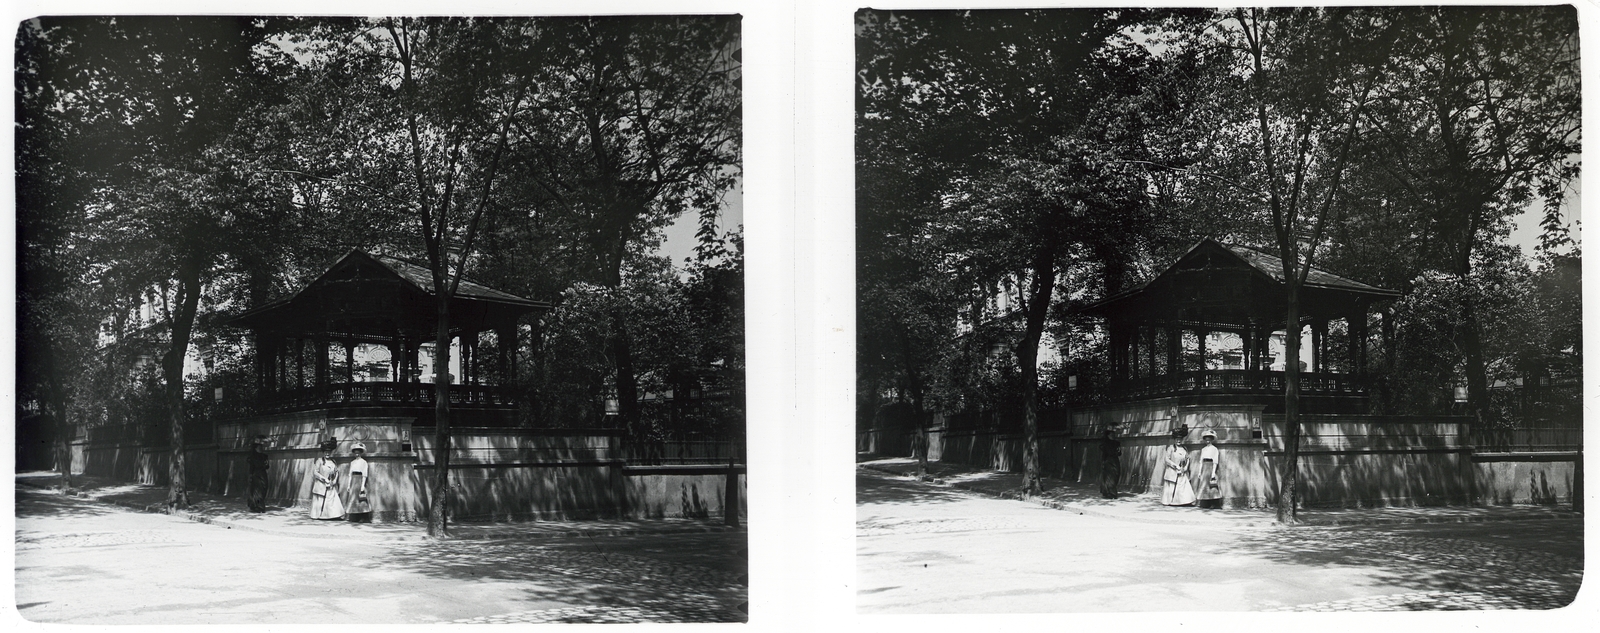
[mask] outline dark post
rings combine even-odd
[[[1144,328],[1146,339],[1146,354],[1148,362],[1148,376],[1155,376],[1157,373],[1156,368],[1157,368],[1155,347],[1156,335],[1156,328],[1152,326]]]
[[[329,341],[325,338],[319,337],[313,340],[313,349],[316,354],[315,365],[315,385],[320,388],[326,386],[330,381],[331,372],[329,354]]]
[[[397,383],[402,382],[401,377],[401,372],[404,355],[405,345],[403,339],[397,333],[387,345],[389,351],[390,361],[390,381]]]
[[[738,476],[736,465],[736,456],[738,452],[740,435],[735,431],[730,440],[728,466],[724,497],[725,525],[736,527],[740,524],[739,515],[740,510]]]
[[[1140,375],[1139,364],[1139,341],[1140,331],[1138,325],[1132,325],[1129,329],[1125,336],[1125,352],[1129,378],[1138,378]]]
[[[306,386],[305,375],[305,365],[304,361],[305,353],[305,339],[298,337],[294,339],[294,348],[296,372],[296,382],[295,386],[297,389]]]
[[[1179,373],[1182,369],[1180,365],[1180,355],[1179,351],[1181,339],[1181,329],[1170,323],[1167,327],[1167,372],[1169,375]]]
[[[345,352],[345,380],[347,384],[354,382],[354,364],[353,353],[355,345],[353,341],[347,339],[342,342]]]
[[[1313,338],[1312,349],[1313,355],[1312,372],[1322,373],[1327,371],[1328,331],[1328,320],[1319,318],[1313,321]]]

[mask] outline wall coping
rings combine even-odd
[[[1523,452],[1519,453],[1507,452],[1474,452],[1473,457],[1474,462],[1547,462],[1582,461],[1582,451],[1544,451],[1542,452]]]
[[[678,464],[676,465],[639,465],[627,466],[623,467],[623,473],[628,476],[651,475],[724,475],[728,473],[730,467],[726,464]],[[747,470],[745,464],[734,464],[733,471],[737,474],[745,474]]]
[[[620,459],[599,459],[597,460],[552,460],[533,462],[484,462],[462,463],[452,461],[449,466],[449,470],[492,468],[527,468],[550,467],[573,467],[596,466],[608,467],[625,465],[626,460]],[[415,463],[414,468],[418,470],[431,470],[437,468],[437,463]]]

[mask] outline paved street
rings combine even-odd
[[[299,537],[199,523],[161,514],[151,514],[17,486],[16,591],[18,611],[30,621],[83,624],[399,623],[460,622],[721,622],[745,620],[743,532],[561,538],[438,541],[359,538]]]
[[[857,610],[861,613],[992,613],[1209,610],[1368,611],[1455,609],[1551,609],[1571,602],[1582,580],[1582,521],[1569,519],[1356,527],[1279,527],[1207,519],[1198,513],[1193,522],[1138,520],[1049,508],[1031,502],[982,496],[966,491],[860,469],[857,478]]]

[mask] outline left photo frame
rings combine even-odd
[[[750,621],[746,314],[744,17],[734,11],[680,14],[519,17],[333,17],[310,15],[87,15],[27,17],[16,24],[14,142],[16,236],[15,599],[22,620],[53,624],[467,623],[718,623]]]

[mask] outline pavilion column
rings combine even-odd
[[[473,384],[476,378],[476,353],[477,349],[476,332],[470,335],[464,333],[461,338],[462,361],[461,366],[462,375],[461,384]]]
[[[508,326],[504,328],[500,335],[500,346],[504,349],[505,357],[505,369],[502,374],[502,384],[510,384],[516,380],[518,367],[517,353],[519,345],[519,329],[514,321]]]
[[[289,366],[291,350],[288,337],[275,338],[275,370],[274,375],[276,391],[283,391],[287,389],[289,380]]]
[[[507,384],[508,357],[507,342],[507,338],[503,327],[496,327],[494,330],[496,339],[495,352],[495,364],[494,377],[495,383],[500,385]]]
[[[263,393],[269,393],[275,390],[275,378],[274,365],[276,361],[276,354],[273,346],[275,342],[272,336],[256,331],[255,336],[257,387]]]
[[[1122,326],[1119,324],[1112,329],[1110,335],[1111,341],[1112,367],[1113,373],[1117,379],[1126,379],[1127,373],[1125,366],[1125,345]]]
[[[405,352],[405,363],[406,381],[410,382],[414,373],[420,381],[420,349],[421,345],[420,341],[415,343],[407,340]]]
[[[1138,378],[1141,374],[1139,366],[1139,346],[1140,328],[1136,323],[1128,333],[1127,340],[1127,351],[1129,370],[1129,376],[1132,378]]]
[[[1125,361],[1127,368],[1127,375],[1131,378],[1138,378],[1140,375],[1138,364],[1139,345],[1138,341],[1139,335],[1139,329],[1138,325],[1133,325],[1125,333]]]
[[[305,339],[296,337],[294,340],[293,351],[295,358],[295,388],[302,388],[305,384],[305,368],[304,357]]]
[[[353,341],[346,339],[342,341],[345,352],[345,380],[347,384],[354,383],[354,351],[355,345]]]
[[[1363,375],[1366,370],[1366,353],[1367,321],[1364,309],[1357,309],[1356,312],[1347,317],[1347,329],[1350,339],[1349,343],[1350,347],[1349,357],[1351,366],[1350,373],[1357,375]]]
[[[1242,369],[1248,370],[1253,369],[1254,357],[1256,353],[1254,332],[1252,328],[1247,327],[1239,331],[1240,340],[1242,347]]]
[[[467,357],[470,361],[470,371],[466,371],[472,384],[479,384],[481,381],[480,371],[481,372],[479,353],[480,349],[479,345],[480,341],[481,332],[474,332],[470,339],[470,353]]]
[[[1202,329],[1196,329],[1198,362],[1197,371],[1205,371],[1207,368],[1206,360],[1207,350],[1207,339],[1210,331]]]
[[[1129,365],[1128,348],[1128,337],[1126,324],[1120,324],[1115,338],[1116,360],[1116,367],[1119,379],[1129,379],[1131,372]]]
[[[1155,344],[1156,340],[1157,328],[1153,325],[1145,327],[1146,339],[1146,353],[1148,364],[1148,375],[1152,377],[1158,375],[1157,369]]]
[[[1180,359],[1180,350],[1181,330],[1175,326],[1169,324],[1166,329],[1167,335],[1167,372],[1169,375],[1178,373],[1182,370],[1179,365]]]
[[[313,349],[316,356],[314,363],[315,383],[318,387],[326,386],[330,381],[331,370],[329,356],[329,340],[320,337],[313,340]]]
[[[1326,371],[1327,360],[1326,356],[1327,346],[1327,321],[1323,319],[1317,319],[1312,322],[1312,351],[1313,355],[1312,364],[1312,372],[1321,373]]]
[[[397,334],[390,339],[387,346],[389,352],[390,374],[390,380],[397,383],[402,382],[400,373],[402,360],[404,355],[404,343],[402,338]]]
[[[1270,370],[1270,362],[1269,355],[1272,332],[1270,329],[1264,329],[1256,332],[1257,340],[1257,350],[1256,369],[1261,371]]]

